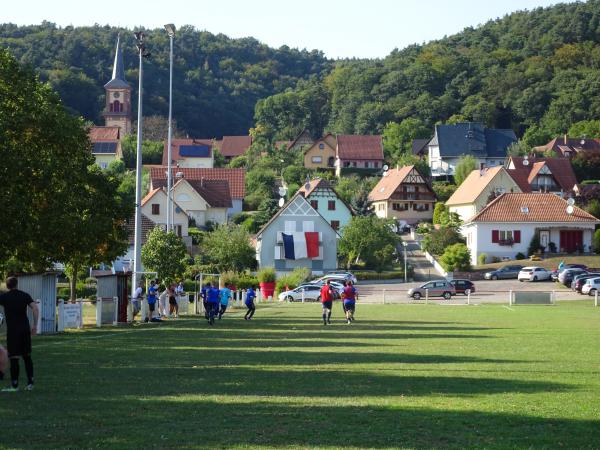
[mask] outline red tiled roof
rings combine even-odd
[[[147,215],[142,214],[142,237],[141,235],[142,245],[146,244],[148,234],[158,225],[146,216]],[[135,214],[129,218],[127,222],[128,240],[130,245],[135,245]]]
[[[172,159],[172,164],[176,163],[178,160],[182,159],[179,153],[180,146],[185,145],[192,145],[196,144],[205,145],[209,146],[212,153],[212,148],[214,141],[211,139],[172,139],[172,149],[171,153]],[[168,163],[168,141],[165,141],[162,162],[165,167]],[[209,156],[212,157],[212,155]]]
[[[490,183],[501,171],[506,170],[501,166],[496,166],[482,170],[473,170],[447,201],[445,205],[450,205],[467,204],[475,202],[476,200],[487,187]]]
[[[230,157],[234,157],[242,155],[248,150],[252,143],[252,136],[223,136],[223,139],[220,144],[220,151],[223,156]]]
[[[388,200],[403,182],[412,170],[414,169],[418,172],[415,166],[411,165],[398,168],[394,168],[387,171],[387,176],[381,177],[377,185],[372,190],[369,195],[369,201],[379,201]],[[421,178],[425,179],[421,174]]]
[[[332,188],[328,181],[320,178],[316,178],[311,180],[307,183],[310,187],[306,190],[306,184],[302,185],[299,190],[305,198],[309,196],[317,187],[328,188]]]
[[[600,221],[589,213],[575,206],[571,215],[567,213],[567,201],[555,194],[549,193],[505,193],[495,199],[476,215],[469,219],[467,223],[474,222],[506,222],[515,223],[524,222],[533,223],[579,222],[596,223]]]
[[[383,152],[381,135],[337,135],[337,156],[342,160],[384,160]]]
[[[511,157],[507,168],[508,173],[512,176],[515,181],[524,192],[530,192],[532,187],[529,185],[533,182],[535,177],[544,165],[548,167],[554,178],[563,191],[570,192],[577,182],[570,160],[565,158],[529,158],[529,164],[524,166],[523,161],[526,159],[522,157]],[[510,170],[509,167],[511,160],[515,168]]]
[[[239,168],[172,168],[172,176],[175,181],[176,172],[181,172],[186,180],[226,180],[229,185],[231,199],[243,199],[245,195],[245,169]],[[150,172],[153,188],[155,185],[155,180],[162,180],[166,179],[166,167],[151,167]]]
[[[110,141],[118,141],[120,138],[120,128],[115,126],[93,126],[88,130],[89,137],[91,142]]]
[[[600,152],[600,139],[580,138],[571,138],[567,136],[561,136],[553,139],[545,145],[534,147],[533,151],[540,152],[545,152],[549,150],[553,150],[560,156],[566,156],[565,151],[570,151],[575,153],[583,151],[588,152]]]
[[[141,204],[142,206],[146,204],[155,194],[161,190],[162,190],[162,186],[154,186],[154,189],[150,190],[146,196],[142,199]],[[165,181],[165,185],[166,187],[166,183]]]

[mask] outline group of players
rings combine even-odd
[[[355,307],[358,297],[358,293],[351,281],[348,280],[344,282],[344,287],[341,293],[342,304],[347,324],[351,324],[354,320]],[[327,280],[326,284],[323,285],[320,292],[323,312],[322,313],[323,325],[331,324],[332,307],[335,294],[334,288],[330,285],[330,280]]]
[[[214,325],[215,317],[221,320],[228,306],[230,298],[232,298],[231,285],[226,283],[222,290],[208,281],[201,290],[201,295],[206,319],[210,325]],[[254,315],[256,307],[254,303],[256,296],[254,285],[246,290],[245,304],[247,309],[244,319],[251,320]]]

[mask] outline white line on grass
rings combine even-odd
[[[511,311],[514,311],[514,309],[504,305],[503,306],[502,304],[503,308],[505,308]]]

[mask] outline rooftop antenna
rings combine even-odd
[[[524,166],[528,166],[529,164],[528,154],[524,156],[523,164]]]

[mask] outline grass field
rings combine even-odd
[[[335,304],[336,324],[325,327],[321,324],[319,304],[290,304],[259,307],[254,321],[242,321],[240,312],[233,312],[211,329],[198,317],[125,328],[75,331],[59,336],[35,338],[34,346],[37,385],[35,391],[0,395],[0,448],[308,448],[599,448],[600,442],[600,311],[588,302],[562,303],[554,307],[371,305],[359,305],[356,322],[350,326],[341,322],[341,308]]]

